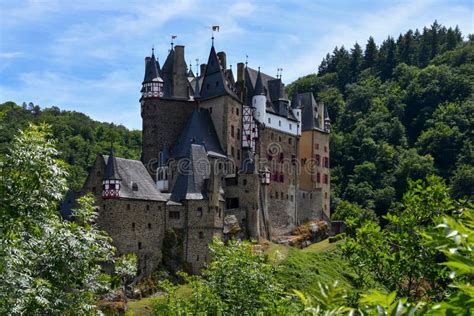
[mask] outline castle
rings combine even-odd
[[[140,103],[143,122],[143,148],[141,161],[117,158],[112,149],[109,155],[98,155],[84,185],[82,193],[92,192],[96,197],[99,213],[97,224],[109,233],[119,254],[135,252],[139,259],[139,273],[148,274],[162,261],[163,244],[168,231],[173,230],[181,242],[177,254],[192,272],[198,272],[209,258],[207,246],[215,235],[223,236],[226,232],[223,225],[228,218],[236,219],[247,238],[273,240],[288,233],[298,225],[313,219],[329,219],[330,211],[329,137],[330,123],[326,107],[317,103],[311,92],[294,95],[290,103],[281,79],[272,77],[243,63],[237,64],[237,77],[227,65],[225,52],[216,52],[213,44],[210,50],[208,62],[200,66],[200,73],[195,75],[185,61],[184,46],[172,46],[162,68],[153,53],[145,59],[145,75],[142,85]]]

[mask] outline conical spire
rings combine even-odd
[[[104,180],[121,180],[117,172],[117,164],[113,148],[111,148],[108,158],[107,164],[104,176]]]
[[[149,59],[147,56],[145,71],[144,79],[143,82],[150,82],[159,77],[159,66],[155,58],[154,52],[154,48],[152,51],[152,55]]]
[[[254,95],[265,95],[263,84],[262,75],[261,77],[260,67],[258,71],[255,87],[255,90]]]

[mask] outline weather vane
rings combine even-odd
[[[214,25],[210,28],[212,28],[212,47],[214,44],[214,32],[219,32],[220,28],[220,26],[218,25]]]

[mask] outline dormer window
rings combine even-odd
[[[132,191],[138,191],[138,184],[136,182],[132,182]]]

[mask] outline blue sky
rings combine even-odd
[[[43,0],[13,1],[0,1],[0,102],[11,100],[20,103],[30,101],[43,107],[56,105],[62,109],[75,110],[86,113],[94,119],[122,124],[130,128],[142,128],[138,98],[144,69],[144,57],[150,54],[152,44],[161,61],[166,58],[172,33],[177,35],[176,44],[185,45],[186,59],[194,64],[196,58],[206,63],[211,43],[210,25],[220,25],[220,32],[215,35],[215,49],[226,51],[228,63],[234,66],[248,55],[249,66],[255,68],[261,66],[264,72],[275,76],[277,68],[283,68],[283,80],[288,83],[303,75],[314,72],[325,54],[337,46],[351,47],[356,41],[363,45],[371,34],[379,43],[389,35],[395,36],[404,31],[430,25],[436,19],[445,26],[459,25],[464,34],[474,33],[474,6],[472,1],[335,1],[195,1],[191,0],[173,1],[108,1],[104,0],[88,1]]]

